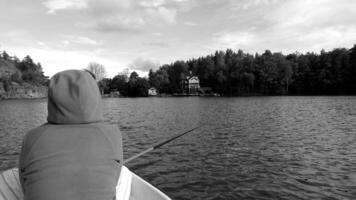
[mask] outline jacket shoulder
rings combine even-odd
[[[48,125],[46,124],[44,124],[40,126],[31,130],[26,133],[24,138],[23,140],[23,144],[22,148],[26,148],[24,149],[28,151],[30,149],[25,149],[34,145],[35,142],[40,138],[43,133],[45,133],[48,128]]]
[[[97,127],[107,140],[114,152],[116,158],[120,159],[121,162],[123,158],[122,135],[122,134],[118,127],[118,125],[112,124],[103,123],[99,123],[97,124],[93,124],[93,126]]]

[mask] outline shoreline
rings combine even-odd
[[[206,95],[208,96],[194,95],[167,95],[159,96],[161,95],[153,96],[134,97],[124,96],[112,97],[104,95],[102,95],[102,99],[111,98],[109,99],[122,98],[170,98],[175,97],[182,98],[187,97],[187,98],[191,97],[212,98],[230,98],[251,97],[305,97],[327,97],[325,96],[333,97],[337,97],[348,96],[353,97],[351,96],[356,96],[356,94],[336,94],[338,95],[332,94],[308,94],[296,95],[290,94],[292,95],[249,95],[229,96],[212,96]],[[1,101],[22,100],[34,100],[47,99],[48,97],[25,97],[20,98],[14,97],[6,98],[0,97],[0,103]]]

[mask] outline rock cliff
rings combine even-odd
[[[35,84],[34,82],[27,82],[22,79],[23,73],[16,66],[17,63],[12,60],[7,60],[0,57],[0,99],[20,99],[27,98],[25,99],[32,98],[43,98],[47,97],[47,87],[39,83]],[[29,71],[27,68],[27,72]]]
[[[37,86],[26,83],[20,84],[13,82],[9,84],[4,84],[0,81],[0,99],[24,99],[39,98],[43,98],[47,97],[47,87],[43,86]]]

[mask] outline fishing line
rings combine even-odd
[[[157,144],[135,155],[125,160],[124,160],[123,164],[125,164],[147,153],[161,147],[162,146],[178,138],[204,126],[208,125],[208,122],[205,122],[205,123],[189,130],[182,133],[180,133],[172,137]],[[210,109],[213,110],[213,113],[220,107],[216,106],[215,109]],[[208,113],[210,113],[209,111]],[[210,119],[209,120],[210,122]]]
[[[123,164],[125,164],[145,154],[151,151],[161,147],[162,146],[180,137],[197,129],[200,128],[206,125],[203,125],[196,127],[187,131],[174,136],[175,137],[170,138],[147,149],[129,158],[125,160],[124,160]]]
[[[141,156],[154,150],[159,148],[164,145],[189,133],[204,126],[208,125],[210,120],[209,118],[208,121],[203,124],[189,130],[182,133],[180,133],[174,136],[159,143],[137,154],[125,160],[124,160],[123,164],[125,164]],[[269,118],[269,115],[268,117],[258,120],[248,124],[248,125],[237,130],[240,131],[248,128],[252,125],[256,123],[259,123]],[[215,111],[212,112],[214,113],[219,108],[218,104],[215,109],[210,109]],[[210,113],[209,111],[208,113]]]

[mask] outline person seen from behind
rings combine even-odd
[[[48,92],[48,112],[47,123],[30,131],[25,135],[20,156],[19,169],[19,174],[25,200],[111,200],[115,199],[116,191],[115,187],[119,178],[123,160],[122,145],[122,137],[117,126],[106,124],[103,118],[101,97],[97,83],[93,77],[89,72],[77,70],[67,70],[55,74],[50,80]]]

